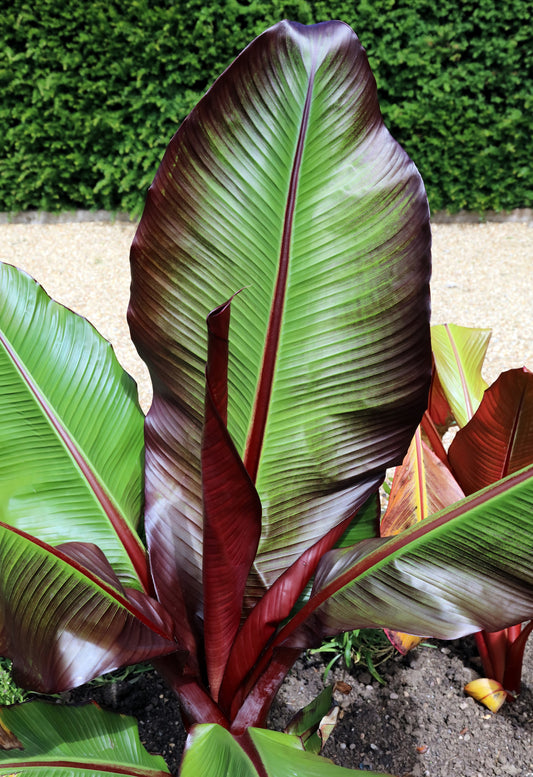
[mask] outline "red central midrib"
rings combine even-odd
[[[309,117],[314,78],[311,73],[309,81],[290,180],[286,206],[277,275],[265,342],[260,373],[244,455],[244,464],[252,482],[256,481],[263,443],[271,396],[284,309],[290,258],[290,249],[299,176]]]
[[[90,761],[86,759],[44,759],[40,760],[29,758],[26,760],[15,760],[6,762],[2,764],[2,772],[12,771],[14,775],[20,774],[22,770],[29,768],[60,768],[68,770],[86,770],[94,773],[96,769],[102,772],[108,772],[114,774],[130,775],[133,777],[170,777],[168,772],[150,768],[120,764],[107,763],[98,761]]]

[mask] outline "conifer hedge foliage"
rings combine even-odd
[[[504,210],[533,206],[533,143],[531,129],[533,40],[530,0],[376,0],[157,0],[10,0],[0,14],[0,211],[39,209],[54,211],[68,208],[105,209],[138,214],[165,147],[176,128],[215,77],[253,37],[284,17],[307,24],[335,17],[353,26],[368,52],[387,126],[415,161],[425,179],[432,210]]]

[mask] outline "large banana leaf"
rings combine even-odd
[[[67,690],[114,669],[176,651],[173,624],[159,603],[136,589],[124,588],[98,546],[80,542],[63,544],[54,548],[20,531],[0,523],[0,654],[12,658],[16,680],[23,686],[45,693]]]
[[[381,772],[354,770],[337,766],[328,759],[303,750],[299,738],[278,732],[254,728],[250,730],[251,738],[264,764],[269,777],[293,777],[293,775],[305,775],[305,777],[348,777],[355,774],[365,775],[365,777],[388,777]]]
[[[60,707],[39,701],[0,710],[0,725],[17,738],[24,749],[0,750],[0,768],[3,774],[18,774],[22,770],[46,777],[60,776],[67,770],[74,777],[86,775],[130,775],[134,777],[164,777],[169,772],[161,756],[150,755],[141,744],[134,719],[104,711],[92,705],[76,708]],[[293,777],[298,774],[308,777],[340,777],[364,773],[336,766],[329,760],[305,751],[298,737],[260,729],[251,729],[247,736],[247,752],[227,730],[215,724],[205,724],[194,727],[188,740],[179,777],[275,777]],[[380,773],[364,771],[366,777],[387,777]]]
[[[145,551],[135,530],[141,515],[142,485],[143,417],[138,405],[134,383],[119,365],[110,346],[86,320],[50,299],[42,288],[26,274],[6,264],[0,264],[0,461],[0,520],[53,545],[79,539],[99,545],[124,585],[138,588],[149,587]]]
[[[143,592],[150,587],[145,550],[134,528],[139,523],[142,492],[142,415],[137,402],[134,384],[118,364],[109,344],[83,319],[55,302],[28,276],[9,265],[0,264],[0,602],[0,653],[13,658],[19,681],[37,690],[54,691],[72,687],[113,668],[176,650],[173,627],[162,607]]]
[[[232,304],[229,364],[228,429],[263,504],[261,543],[248,585],[248,605],[322,537],[348,521],[379,483],[386,467],[400,462],[426,404],[430,370],[428,281],[430,237],[427,205],[419,172],[384,127],[378,107],[375,83],[359,40],[345,24],[334,22],[308,27],[282,22],[256,39],[222,75],[174,136],[154,181],[131,252],[132,284],[129,319],[133,338],[152,375],[155,399],[146,421],[146,525],[157,590],[166,607],[186,601],[191,622],[201,616],[202,493],[200,460],[207,347],[205,320],[210,311],[242,289]],[[180,617],[184,606],[177,604],[174,611]]]
[[[227,730],[214,724],[203,724],[195,727],[189,735],[180,772],[180,777],[196,777],[199,773],[206,777],[217,777],[222,774],[230,774],[236,777],[259,777],[258,773],[249,757]]]
[[[533,518],[533,464],[428,518],[392,538],[366,540],[351,548],[333,550],[326,554],[319,566],[310,600],[276,638],[274,646],[290,639],[294,642],[298,627],[307,621],[299,644],[306,644],[306,634],[333,634],[353,628],[370,627],[390,628],[414,634],[453,639],[481,629],[492,631],[533,618],[533,580],[531,530]]]
[[[135,719],[103,711],[94,705],[75,708],[67,708],[41,702],[33,702],[0,710],[0,725],[13,731],[19,739],[23,749],[19,750],[0,751],[0,770],[3,775],[33,774],[37,777],[61,777],[66,774],[76,777],[88,775],[130,775],[134,777],[167,777],[169,771],[162,757],[148,754],[140,741]]]

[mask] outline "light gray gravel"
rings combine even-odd
[[[484,377],[491,384],[504,369],[525,366],[533,370],[533,224],[492,223],[475,225],[435,225],[433,229],[432,323],[451,323],[492,329],[492,336],[485,364]]]
[[[533,224],[508,222],[479,224],[437,224],[433,226],[433,267],[432,300],[434,323],[454,323],[493,329],[484,375],[490,384],[503,369],[526,365],[533,370]],[[51,296],[89,319],[114,346],[119,359],[125,368],[138,382],[142,407],[149,408],[151,393],[149,377],[130,340],[125,318],[129,293],[129,249],[136,225],[129,223],[100,223],[0,224],[0,260],[19,266],[39,281]]]

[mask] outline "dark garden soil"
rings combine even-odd
[[[340,679],[352,687],[348,695],[335,694],[341,709],[341,718],[323,753],[336,763],[347,767],[391,773],[397,777],[490,777],[533,777],[533,645],[529,645],[525,660],[522,693],[514,704],[507,704],[495,715],[464,694],[463,685],[478,676],[480,668],[473,639],[446,643],[433,643],[434,647],[419,647],[405,658],[397,655],[378,668],[385,684],[381,686],[363,666],[356,665],[350,672],[340,667],[331,672],[327,682]],[[69,701],[77,703],[92,698],[103,707],[135,716],[138,720],[141,738],[148,750],[164,755],[173,774],[177,774],[185,736],[180,720],[179,704],[156,675],[148,672],[121,682],[79,689],[67,695]],[[283,685],[271,715],[270,727],[281,729],[296,711],[318,695],[324,686],[323,678],[324,664],[319,656],[309,656],[299,661]]]

